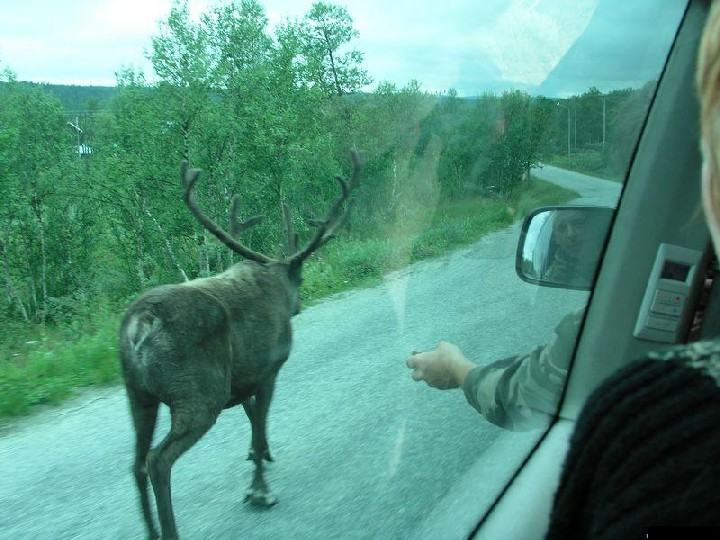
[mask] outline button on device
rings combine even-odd
[[[657,301],[652,304],[651,308],[651,312],[668,315],[676,317],[680,317],[682,313],[683,305],[675,305],[659,303]]]
[[[682,338],[691,321],[691,309],[694,298],[693,293],[702,283],[702,275],[699,270],[703,255],[702,251],[662,242],[658,247],[656,255],[643,297],[633,333],[637,338],[664,343],[674,343]]]
[[[679,318],[674,318],[658,317],[650,315],[647,319],[646,324],[647,327],[665,331],[670,332],[676,332],[679,322]]]
[[[680,306],[682,307],[686,297],[684,294],[669,291],[661,289],[657,289],[654,300],[654,304],[664,304]]]

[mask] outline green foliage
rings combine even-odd
[[[77,113],[90,110],[95,111],[105,109],[116,93],[116,87],[67,85],[20,81],[19,85],[29,88],[35,88],[52,95],[59,100],[65,110],[70,112]],[[0,70],[0,86],[9,81],[17,82],[13,73],[8,69]]]
[[[444,95],[424,91],[419,80],[402,86],[379,82],[372,91],[361,53],[353,47],[357,32],[346,8],[318,1],[300,21],[288,21],[272,30],[259,0],[237,0],[209,9],[196,21],[190,17],[186,0],[175,0],[148,53],[156,76],[151,79],[133,68],[119,71],[112,97],[71,89],[65,97],[48,85],[21,84],[8,69],[0,75],[0,276],[5,294],[0,302],[0,414],[18,414],[34,403],[51,402],[69,393],[69,388],[115,378],[113,315],[98,330],[66,343],[63,337],[83,328],[96,305],[119,305],[148,287],[224,271],[233,262],[233,256],[195,222],[183,202],[177,166],[182,158],[203,170],[196,196],[205,212],[220,224],[227,224],[229,203],[235,193],[241,200],[241,215],[266,217],[262,223],[243,234],[242,242],[257,251],[278,255],[284,251],[280,202],[287,202],[302,242],[312,235],[311,219],[324,215],[338,188],[332,177],[351,174],[351,148],[359,151],[365,164],[348,226],[306,264],[303,294],[307,301],[377,280],[412,261],[437,255],[510,223],[530,205],[546,197],[528,171],[543,158],[563,153],[568,139],[567,118],[576,115],[579,134],[572,153],[598,145],[597,106],[604,99],[607,105],[607,143],[600,156],[619,169],[631,147],[644,111],[645,94],[622,92],[600,95],[596,90],[558,102],[514,92],[461,99],[453,89]],[[549,201],[568,196],[544,186]],[[22,345],[40,341],[36,349]]]
[[[55,315],[51,300],[76,292],[81,284],[81,274],[68,271],[68,262],[74,259],[82,261],[84,257],[82,249],[82,232],[88,222],[89,216],[67,193],[78,185],[79,165],[77,151],[61,105],[57,99],[37,88],[11,81],[0,86],[0,164],[3,173],[0,177],[0,186],[6,201],[0,209],[0,264],[8,300],[6,315],[14,314],[28,321],[44,322]]]
[[[351,237],[342,237],[325,246],[321,252],[314,254],[305,266],[302,293],[304,303],[312,303],[328,295],[361,286],[377,284],[386,273],[402,268],[409,263],[445,254],[448,250],[473,243],[488,233],[502,228],[523,217],[533,209],[545,205],[562,204],[576,197],[576,193],[537,179],[532,179],[528,188],[512,194],[507,202],[479,197],[443,202],[432,212],[431,218],[421,229],[407,224],[399,225],[382,235],[358,235]]]
[[[352,19],[346,8],[322,2],[315,2],[308,13],[294,31],[300,48],[299,75],[302,82],[308,85],[316,86],[327,96],[340,96],[358,91],[371,82],[366,72],[362,67],[363,54],[354,49],[345,52],[343,48],[359,35],[354,28]]]
[[[420,141],[420,147],[433,136],[441,137],[443,148],[438,167],[439,179],[443,196],[453,198],[477,195],[491,196],[507,199],[527,177],[529,170],[540,162],[541,144],[551,120],[553,107],[549,100],[542,98],[533,98],[521,91],[505,92],[500,98],[490,94],[463,103],[451,92],[448,96],[437,101],[431,113],[424,118],[421,127],[422,133]]]
[[[625,176],[656,86],[656,82],[649,82],[638,90],[628,89],[618,90],[603,94],[595,87],[580,95],[557,101],[549,127],[541,144],[542,160],[559,166],[609,179],[620,180]]]
[[[550,116],[549,101],[542,98],[533,101],[528,95],[518,91],[504,93],[501,100],[502,115],[498,142],[490,148],[490,164],[487,170],[486,183],[497,193],[506,197],[515,190],[523,179],[523,175],[528,175],[531,168],[539,163],[539,145]]]
[[[648,108],[656,89],[656,83],[650,81],[637,91],[626,91],[616,102],[614,113],[608,120],[609,125],[610,141],[606,152],[608,168],[612,175],[620,178],[624,177],[630,164],[631,158],[637,143],[643,122],[647,115]]]

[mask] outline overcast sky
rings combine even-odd
[[[333,3],[347,7],[361,36],[352,45],[365,54],[365,66],[375,83],[388,80],[401,86],[416,78],[427,91],[445,91],[452,87],[465,96],[513,87],[533,89],[543,86],[556,93],[582,91],[592,84],[607,90],[617,87],[638,86],[658,73],[685,3],[679,0],[341,0]],[[115,72],[128,65],[143,69],[151,79],[152,69],[145,56],[160,21],[168,15],[172,0],[0,0],[0,66],[12,69],[20,80],[72,84],[115,85]],[[300,18],[312,6],[312,0],[262,0],[271,25],[288,18]],[[191,14],[194,18],[221,0],[190,0]],[[561,62],[567,56],[582,73],[575,84]],[[549,84],[554,72],[564,83]]]

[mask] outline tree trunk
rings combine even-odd
[[[37,322],[38,305],[37,292],[35,280],[34,276],[30,275],[28,279],[28,283],[30,295],[29,296],[28,304],[30,308],[30,313],[34,321]]]
[[[207,236],[204,230],[198,237],[199,244],[198,261],[198,269],[200,277],[206,277],[210,275],[209,261]]]
[[[224,250],[216,250],[215,256],[216,272],[222,272],[225,268],[224,269],[223,258],[223,254]]]
[[[136,268],[139,281],[140,290],[144,290],[146,285],[146,278],[144,268],[144,244],[142,236],[142,232],[143,231],[139,230],[136,236]]]
[[[166,250],[173,264],[176,268],[182,277],[184,281],[189,281],[187,275],[183,269],[180,265],[167,235],[165,234],[163,229],[159,222],[153,216],[149,209],[145,208],[145,211],[148,216],[153,222],[158,230],[165,244]]]
[[[144,233],[144,225],[142,215],[146,210],[145,200],[141,185],[138,189],[137,185],[134,193],[139,213],[133,214],[136,221],[135,240],[136,269],[139,282],[140,290],[146,289],[147,277],[145,271],[145,256]]]
[[[32,200],[32,207],[38,225],[41,254],[41,261],[40,284],[42,298],[42,302],[39,311],[41,324],[44,326],[47,317],[48,307],[47,276],[47,252],[42,201],[36,193]]]
[[[30,322],[27,310],[18,292],[14,285],[12,278],[4,244],[0,241],[0,257],[2,258],[4,279],[7,296],[10,303],[15,303],[25,322]]]
[[[323,37],[325,41],[330,62],[330,67],[336,92],[338,96],[343,96],[343,91],[339,81],[338,75],[332,48],[326,31],[323,29]]]

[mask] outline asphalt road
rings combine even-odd
[[[540,179],[548,181],[565,188],[578,192],[581,196],[572,203],[600,206],[617,206],[622,184],[614,181],[594,177],[543,164],[532,171],[533,175]]]
[[[526,284],[514,275],[514,260],[519,224],[489,235],[467,249],[390,274],[380,286],[335,296],[304,311],[294,319],[295,343],[290,359],[280,375],[269,421],[269,442],[275,458],[267,477],[280,504],[262,512],[242,503],[253,465],[245,460],[249,439],[249,424],[241,408],[225,411],[213,429],[174,465],[173,494],[179,530],[182,539],[293,538],[391,538],[453,536],[460,534],[489,503],[540,433],[512,434],[487,423],[467,404],[461,391],[438,391],[412,381],[404,364],[409,351],[433,347],[440,338],[458,343],[468,356],[481,363],[525,351],[548,340],[558,319],[586,302],[587,293],[541,288]],[[0,434],[0,539],[120,539],[145,538],[131,473],[133,434],[122,387],[89,391],[62,408],[39,413]],[[599,181],[545,166],[538,176],[554,176],[583,194],[580,204],[598,198],[598,191],[610,189]],[[167,430],[167,411],[163,409],[156,440]]]

